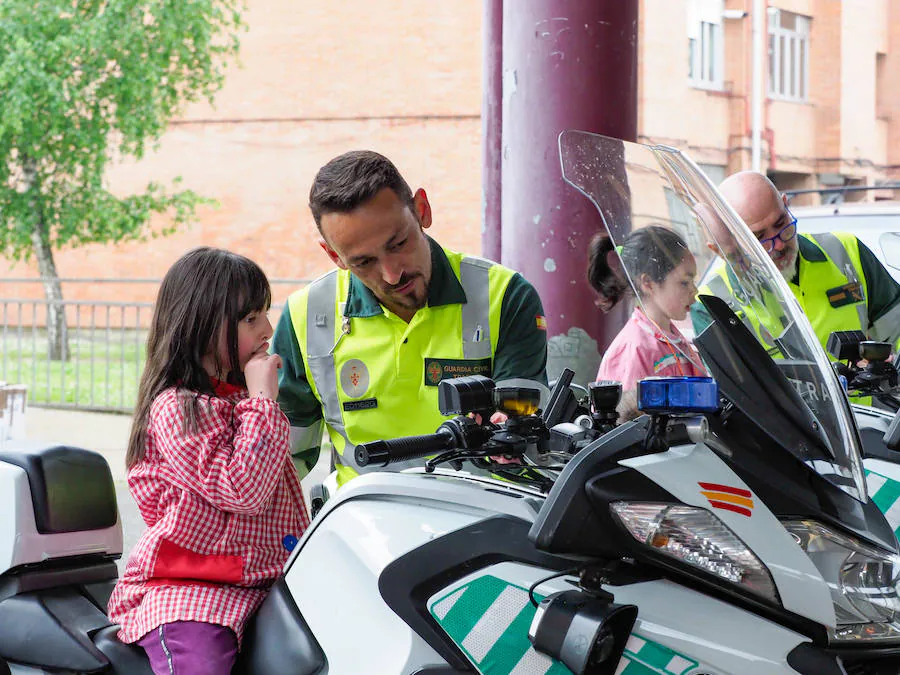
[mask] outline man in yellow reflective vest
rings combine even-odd
[[[845,233],[797,234],[796,220],[789,211],[786,200],[767,177],[757,172],[745,171],[731,175],[720,185],[719,190],[760,242],[786,280],[824,348],[830,332],[841,330],[862,330],[872,339],[889,342],[897,347],[900,342],[900,287],[869,249],[852,234]],[[733,292],[725,267],[707,283],[707,289],[721,296],[723,290]],[[718,291],[713,285],[723,286]]]
[[[361,443],[400,436],[433,433],[445,418],[439,413],[437,391],[440,380],[479,373],[510,384],[546,386],[546,323],[538,293],[521,275],[490,261],[447,250],[425,234],[432,222],[432,211],[423,188],[414,193],[389,159],[370,151],[355,151],[336,157],[320,169],[311,187],[309,205],[321,236],[320,245],[337,267],[290,296],[275,332],[272,348],[284,359],[279,378],[279,401],[292,426],[292,451],[301,477],[316,464],[324,424],[334,448],[333,458],[340,485],[367,469],[355,464],[354,447]]]

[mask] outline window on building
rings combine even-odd
[[[722,165],[704,163],[702,162],[698,162],[698,166],[706,175],[715,186],[718,186],[726,177],[726,167]]]
[[[688,66],[689,80],[692,85],[704,88],[723,89],[724,52],[722,18],[724,7],[724,0],[689,0],[687,10],[688,54],[689,59]]]
[[[706,244],[706,239],[701,228],[697,228],[695,224],[696,215],[693,209],[678,197],[672,188],[664,188],[670,219],[666,222],[658,218],[653,219],[651,223],[667,225],[680,236],[684,239],[689,248],[695,255],[698,269],[701,273],[705,271],[711,261],[715,256]]]
[[[808,96],[809,66],[809,43],[810,21],[809,17],[777,9],[769,9],[768,50],[768,92],[771,97],[791,100],[806,101]]]

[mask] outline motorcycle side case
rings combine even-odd
[[[40,563],[59,558],[96,554],[118,556],[122,551],[122,530],[118,515],[114,485],[108,465],[101,455],[84,449],[20,440],[7,442],[0,451],[0,545],[0,577],[10,569]]]

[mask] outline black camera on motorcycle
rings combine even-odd
[[[529,630],[529,637],[536,650],[562,662],[576,675],[613,675],[616,671],[637,616],[637,607],[633,605],[619,605],[612,602],[612,596],[606,593],[601,596],[578,590],[570,590],[555,593],[543,599],[538,607]]]
[[[497,410],[511,417],[529,416],[537,413],[540,406],[540,390],[524,387],[497,387],[492,379],[479,375],[442,380],[439,384],[439,409],[443,415],[465,415],[469,413],[479,413],[484,418],[489,417],[491,412]]]
[[[439,383],[438,390],[439,409],[442,415],[465,415],[469,413],[489,411],[493,408],[493,393],[496,386],[492,379],[479,375],[475,375],[443,380]]]
[[[892,364],[889,360],[893,345],[885,342],[869,341],[861,330],[852,331],[835,331],[830,334],[826,344],[828,352],[838,360],[832,363],[835,373],[845,378],[845,388],[852,396],[871,396],[875,405],[896,412],[900,404],[894,391],[900,379],[898,373],[899,357]],[[865,360],[865,365],[858,365],[859,360]]]
[[[869,361],[883,361],[889,359],[891,352],[891,343],[870,341],[862,330],[852,330],[850,331],[835,331],[830,334],[826,343],[827,351],[835,358],[839,360],[855,362],[861,359]]]

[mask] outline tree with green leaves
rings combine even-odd
[[[65,359],[67,350],[65,311],[52,251],[86,244],[140,240],[152,234],[167,234],[194,218],[197,206],[209,201],[193,192],[151,183],[142,194],[123,196],[110,193],[105,178],[109,164],[123,157],[141,158],[148,147],[154,148],[170,122],[189,102],[212,99],[221,88],[229,59],[237,54],[242,23],[240,0],[0,0],[0,254],[13,261],[36,259],[48,302],[47,324],[51,359]],[[168,214],[165,226],[151,233],[148,220],[155,213]]]

